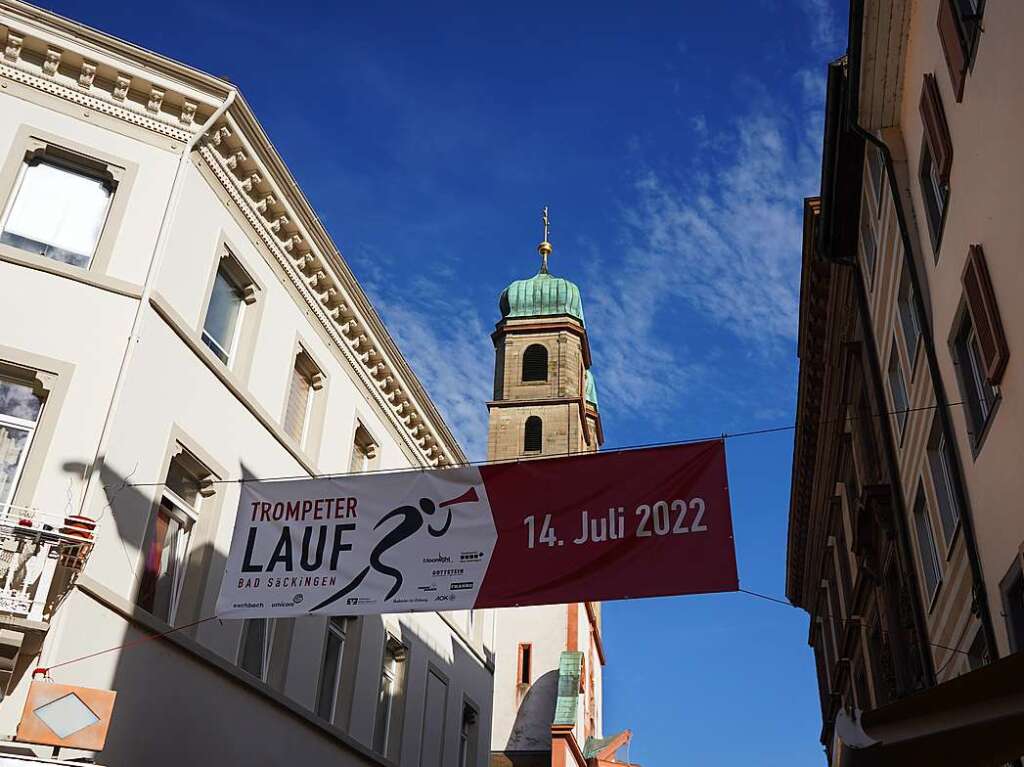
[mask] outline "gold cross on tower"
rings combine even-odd
[[[542,211],[541,219],[543,226],[543,240],[538,246],[538,252],[542,258],[541,273],[548,273],[548,257],[553,249],[549,241],[550,222],[548,208],[546,205]]]

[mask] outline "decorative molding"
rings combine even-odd
[[[96,64],[88,61],[83,61],[78,79],[78,86],[86,90],[91,89],[95,78],[96,70]]]
[[[49,47],[46,52],[42,67],[43,74],[49,77],[56,76],[61,60],[62,51],[53,47]]]
[[[67,101],[91,111],[112,117],[183,143],[188,141],[200,128],[194,121],[201,104],[183,94],[175,94],[177,103],[185,102],[180,111],[173,114],[165,110],[165,96],[175,91],[164,84],[143,83],[137,87],[144,88],[141,105],[128,98],[133,84],[133,77],[120,71],[112,82],[96,80],[98,62],[85,59],[75,72],[61,71],[65,51],[57,40],[25,35],[8,29],[0,67],[0,78],[4,78]],[[27,37],[33,41],[32,50],[45,50],[41,61],[31,61],[23,57]]]
[[[20,56],[24,40],[23,36],[15,33],[9,30],[4,52],[4,59],[11,62],[17,62]]]

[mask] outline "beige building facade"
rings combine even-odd
[[[830,68],[820,226],[810,263],[805,253],[804,285],[825,261],[853,276],[848,312],[863,319],[861,338],[878,406],[864,417],[877,420],[882,438],[877,459],[886,465],[902,559],[913,563],[905,625],[928,647],[915,689],[957,683],[963,706],[975,695],[981,707],[996,665],[1010,675],[1013,655],[1024,648],[1024,522],[1013,502],[1022,490],[1021,346],[1024,326],[1018,299],[1024,276],[1016,261],[1024,224],[1017,208],[1024,193],[1024,155],[1016,140],[1016,118],[1024,106],[1018,82],[1019,44],[1024,37],[1024,5],[980,0],[852,0],[849,54]],[[810,493],[812,484],[843,490],[823,443],[801,455],[802,434],[798,433],[790,539],[790,597],[820,621],[825,611],[794,586],[819,577],[803,554],[823,541],[799,538],[829,513],[833,493]],[[823,696],[824,741],[832,749],[836,717],[855,710],[869,711],[890,701],[856,691],[856,676],[842,671],[853,656],[833,651],[812,632]],[[826,373],[802,352],[800,416],[807,422],[851,415],[839,403],[826,408],[809,396]],[[1024,752],[1024,740],[989,732],[982,747],[964,751],[963,764],[999,764]],[[862,492],[853,511],[848,544],[838,555],[862,563],[866,552],[857,539],[857,510],[869,506]],[[824,304],[808,290],[802,301],[806,315],[840,316],[839,303]],[[801,327],[801,349],[813,349],[836,319]],[[910,654],[890,656],[885,674],[906,677]],[[857,627],[867,622],[855,610],[834,617]],[[950,709],[943,727],[969,718],[964,712]],[[820,578],[841,581],[839,570]]]
[[[160,765],[221,761],[252,764],[487,765],[493,679],[493,615],[483,612],[257,621],[211,620],[242,480],[458,464],[466,459],[244,100],[231,84],[16,0],[0,3],[0,331],[0,585],[0,735],[14,734],[34,667],[49,667],[55,681],[117,690],[118,698],[102,763]],[[176,627],[173,634],[69,663]]]

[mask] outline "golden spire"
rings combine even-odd
[[[537,249],[542,258],[542,263],[540,273],[548,274],[548,257],[553,249],[549,239],[550,222],[547,205],[543,208],[541,220],[543,225],[543,239]]]

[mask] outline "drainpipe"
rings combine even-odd
[[[160,226],[133,323],[100,435],[95,454],[88,468],[79,513],[85,515],[88,501],[96,486],[95,480],[105,456],[111,435],[114,410],[121,398],[127,375],[127,371],[140,341],[145,309],[154,291],[154,284],[165,255],[171,220],[181,198],[185,177],[184,170],[197,143],[234,103],[238,93],[237,88],[231,87],[226,98],[199,130],[185,144],[176,170]]]
[[[922,338],[936,402],[936,409],[945,439],[956,457],[953,468],[956,475],[954,483],[972,578],[973,605],[980,618],[991,660],[998,658],[998,650],[973,522],[973,516],[965,490],[960,454],[954,434],[949,402],[940,373],[930,322],[921,322]],[[895,183],[896,176],[891,151],[886,143],[859,125],[857,119],[859,103],[859,74],[864,0],[854,0],[851,6],[849,65],[850,77],[849,104],[847,118],[849,129],[881,152],[890,186],[904,253],[904,267],[910,277],[915,307],[919,317],[926,318],[930,316],[925,309],[921,280],[913,257],[914,249],[902,198]]]

